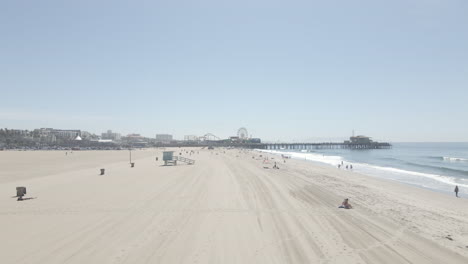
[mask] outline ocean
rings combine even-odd
[[[314,150],[262,150],[267,152],[292,155],[291,158],[307,160],[313,162],[317,162],[335,167],[343,162],[344,166],[340,169],[346,169],[346,165],[352,165],[355,172],[371,176],[384,178],[440,192],[455,194],[453,192],[455,185],[459,186],[461,196],[468,197],[468,142],[462,143],[393,143],[393,149],[352,150],[346,149]]]

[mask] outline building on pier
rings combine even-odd
[[[365,136],[361,135],[357,135],[359,136],[352,136],[349,141],[345,141],[345,144],[372,144],[373,142],[370,137]]]

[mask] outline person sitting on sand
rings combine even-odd
[[[275,161],[273,168],[275,169],[279,169],[279,167],[278,167],[276,162]]]
[[[341,206],[338,207],[340,208],[351,209],[352,207],[350,203],[348,202],[348,198],[345,198],[347,199],[343,199],[345,200],[343,201]]]

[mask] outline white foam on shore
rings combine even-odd
[[[468,162],[468,159],[464,158],[448,157],[443,157],[443,160],[450,161],[455,161]]]
[[[372,176],[377,176],[399,181],[401,182],[446,192],[456,185],[460,187],[464,187],[463,190],[468,190],[468,180],[449,176],[426,173],[411,171],[390,167],[377,166],[375,165],[364,163],[353,163],[353,171]],[[340,156],[327,156],[319,154],[311,153],[289,152],[273,150],[258,150],[264,152],[281,155],[281,154],[291,156],[292,158],[324,163],[335,167],[343,162],[345,165],[352,163],[345,160]],[[461,183],[461,181],[465,182],[467,183]],[[463,191],[467,193],[468,191]]]
[[[258,151],[264,152],[281,155],[281,154],[289,156],[293,158],[307,160],[315,161],[335,166],[341,163],[341,161],[344,161],[341,156],[327,156],[319,154],[311,153],[305,153],[280,151],[272,150],[260,150]]]

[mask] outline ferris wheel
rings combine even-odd
[[[248,132],[246,128],[242,127],[239,130],[238,128],[237,135],[239,139],[247,139],[248,137]]]

